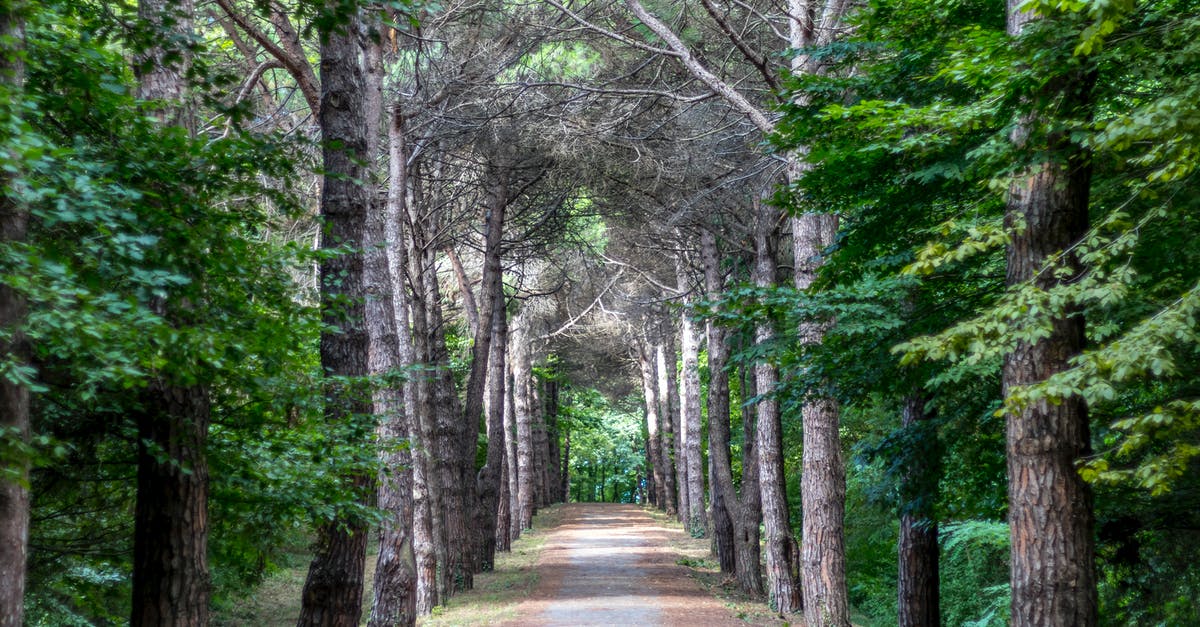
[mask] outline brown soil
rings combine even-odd
[[[691,569],[678,563],[683,555],[678,548],[687,537],[680,530],[666,527],[638,506],[615,504],[572,504],[564,507],[564,522],[550,532],[538,563],[539,583],[529,598],[517,607],[518,618],[503,624],[512,626],[551,625],[617,625],[744,626],[752,624],[782,624],[778,620],[750,621],[736,617],[728,605],[704,590]]]

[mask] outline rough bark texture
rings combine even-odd
[[[531,528],[535,504],[535,497],[533,436],[532,375],[532,365],[530,323],[529,314],[525,311],[521,311],[513,322],[512,337],[514,409],[516,422],[518,497],[517,523],[521,530]]]
[[[319,120],[322,131],[325,179],[322,186],[321,209],[323,224],[321,247],[325,250],[343,248],[362,251],[369,198],[366,189],[358,182],[366,179],[363,165],[367,151],[363,73],[353,23],[339,32],[323,33],[321,48],[321,109]],[[361,613],[368,525],[357,519],[327,521],[318,531],[317,549],[304,584],[299,625],[358,626]],[[329,377],[362,377],[368,373],[368,337],[364,322],[363,260],[361,251],[324,257],[320,269],[323,320],[326,328],[321,334],[320,353],[323,372]],[[370,413],[370,405],[353,392],[330,383],[326,393],[325,419],[332,424]],[[368,490],[370,477],[353,477],[355,489]]]
[[[845,473],[839,437],[839,409],[835,399],[813,395],[805,400],[802,411],[804,444],[802,458],[802,582],[805,619],[812,627],[828,625],[841,627],[849,624],[849,607],[846,580],[844,525],[845,491]],[[812,283],[821,264],[821,253],[833,243],[837,228],[837,217],[825,214],[806,214],[792,220],[795,263],[795,282],[798,289],[807,289]],[[801,342],[818,343],[822,341],[826,326],[820,323],[804,323],[800,330]]]
[[[938,527],[933,511],[940,464],[937,454],[923,449],[909,455],[908,466],[902,490],[903,508],[900,524],[898,547],[898,622],[901,627],[924,627],[940,625],[939,562]],[[914,428],[934,417],[927,411],[924,397],[918,393],[906,397],[902,420],[905,428]]]
[[[30,497],[27,485],[30,459],[5,459],[0,464],[17,466],[16,480],[0,480],[0,627],[18,627],[23,624],[23,603],[29,527]],[[0,82],[8,96],[0,118],[18,116],[24,80],[23,48],[24,38],[23,2],[10,2],[0,13]],[[26,299],[6,285],[0,283],[0,330],[9,335],[0,342],[0,359],[22,365],[29,362],[29,349],[22,330],[27,310]],[[30,437],[30,393],[28,387],[0,376],[0,440],[11,438],[26,444]],[[27,208],[17,201],[11,187],[16,177],[10,174],[0,174],[0,247],[24,241],[27,236],[29,214]],[[3,119],[4,128],[16,127],[7,119]]]
[[[208,473],[204,452],[210,408],[207,394],[202,389],[167,385],[156,381],[144,394],[137,420],[139,437],[138,484],[135,512],[132,625],[206,625],[208,620],[207,505]]]
[[[691,318],[692,313],[686,306],[681,315],[680,327],[682,368],[680,385],[681,435],[687,486],[688,506],[686,526],[692,535],[707,535],[704,492],[705,476],[702,455],[702,446],[699,361],[700,341],[696,323]]]
[[[490,368],[488,376],[489,402],[486,414],[487,426],[487,448],[485,464],[476,477],[476,490],[478,497],[476,512],[477,555],[481,572],[494,570],[498,523],[502,496],[506,461],[506,435],[504,427],[504,420],[507,372],[505,355],[507,348],[507,323],[503,293],[500,287],[500,277],[497,273],[493,292],[496,296],[492,305],[491,320],[493,338],[488,357]],[[509,533],[505,522],[504,535]],[[502,503],[506,511],[509,504]]]
[[[519,538],[523,529],[520,517],[519,461],[518,432],[515,398],[517,393],[517,383],[513,373],[516,369],[515,359],[517,351],[514,345],[516,338],[515,334],[510,334],[507,350],[508,370],[508,391],[506,395],[505,422],[504,426],[506,433],[506,460],[510,518],[509,537],[510,542]]]
[[[753,419],[749,412],[744,415],[745,427],[750,436],[745,440],[743,463],[742,491],[740,498],[734,488],[730,450],[730,406],[729,375],[726,369],[729,353],[723,329],[710,322],[707,327],[710,376],[708,401],[709,419],[709,454],[712,465],[712,490],[727,513],[732,529],[732,546],[735,575],[742,590],[750,595],[761,595],[763,591],[760,569],[759,525],[761,517],[757,462],[754,446]],[[715,237],[706,231],[702,238],[702,253],[704,261],[707,291],[710,297],[720,293],[723,287],[719,266],[719,258]]]
[[[662,457],[663,447],[660,434],[661,420],[659,414],[661,406],[658,397],[658,379],[654,353],[655,347],[644,341],[639,347],[639,365],[642,376],[646,428],[648,436],[646,451],[653,479],[654,504],[660,509],[665,510],[668,499],[665,489],[665,467]]]
[[[760,483],[765,541],[768,602],[781,615],[801,611],[801,591],[793,574],[795,565],[791,563],[790,544],[792,540],[782,452],[782,428],[778,401],[773,395],[779,377],[775,365],[765,361],[760,361],[754,364],[755,395],[761,399],[756,406]],[[762,203],[758,203],[755,230],[755,261],[752,278],[756,286],[768,288],[776,284],[776,263],[774,257],[776,226],[779,221],[778,211]],[[755,330],[755,341],[759,344],[770,343],[775,336],[775,329],[768,323],[759,323]]]
[[[664,509],[668,515],[676,516],[678,503],[677,478],[675,459],[675,432],[674,425],[678,422],[675,397],[671,392],[672,372],[675,366],[673,345],[669,339],[669,334],[664,334],[655,346],[656,396],[659,402],[660,436],[661,445],[660,457],[663,468],[665,503]],[[668,364],[668,350],[671,356]]]
[[[208,471],[205,449],[210,416],[209,392],[200,385],[178,386],[166,374],[152,382],[142,395],[136,419],[138,431],[138,485],[134,516],[133,599],[131,625],[206,625],[210,590],[207,556],[207,509]],[[162,124],[191,127],[185,103],[187,54],[157,44],[140,54],[138,98],[157,102],[152,111]],[[192,1],[166,2],[162,0],[142,0],[138,5],[139,18],[160,31],[156,42],[191,36],[194,7]],[[170,305],[163,299],[150,304],[157,314],[171,319]]]
[[[1072,395],[1056,405],[1042,400],[1010,413],[1006,422],[1011,548],[1012,622],[1017,625],[1096,625],[1098,618],[1093,529],[1094,523],[1092,488],[1076,472],[1076,461],[1091,453],[1087,406],[1081,398]],[[1048,160],[1028,167],[1010,184],[1005,224],[1013,234],[1007,253],[1007,282],[1011,287],[1032,281],[1037,288],[1049,289],[1059,282],[1074,280],[1042,269],[1049,258],[1069,249],[1087,230],[1091,167],[1086,153],[1061,132],[1051,135],[1044,146],[1027,146],[1030,129],[1038,120],[1035,112],[1013,132],[1017,147],[1050,155]],[[1006,398],[1015,387],[1037,383],[1069,367],[1070,360],[1082,351],[1085,341],[1083,312],[1073,311],[1053,320],[1050,335],[1033,344],[1022,342],[1004,359],[1003,386]],[[1050,79],[1044,88],[1048,100],[1061,102],[1062,114],[1078,119],[1089,115],[1091,78],[1074,73]],[[1008,29],[1016,37],[1035,16],[1020,11],[1021,1],[1008,0]],[[1079,273],[1078,261],[1070,254],[1058,263]]]
[[[377,430],[382,446],[379,453],[382,467],[377,484],[377,506],[389,515],[379,527],[379,550],[374,580],[369,626],[415,625],[416,616],[416,566],[413,542],[412,464],[407,407],[402,387],[378,387],[373,394],[374,411],[380,421]],[[364,257],[365,319],[370,342],[368,368],[372,376],[384,376],[403,368],[396,305],[404,306],[403,292],[396,293],[389,260],[390,239],[397,235],[395,227],[389,230],[388,223],[398,223],[404,187],[403,164],[392,161],[404,159],[402,139],[393,114],[389,128],[389,166],[391,182],[387,196],[374,202],[366,219]],[[375,120],[370,111],[381,108],[379,81],[375,79],[368,93],[368,120]],[[379,75],[381,55],[378,44],[370,44],[372,51],[368,54],[375,76]]]

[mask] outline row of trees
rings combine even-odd
[[[1196,151],[1194,7],[1186,0],[1138,3],[843,1],[475,3],[438,7],[399,2],[143,2],[132,8],[101,2],[10,3],[5,11],[3,273],[5,468],[0,506],[1,622],[20,623],[24,596],[33,622],[113,621],[207,623],[211,598],[259,580],[296,537],[316,537],[300,623],[349,624],[359,621],[368,533],[380,534],[371,624],[407,624],[464,588],[552,501],[646,499],[712,540],[721,566],[746,591],[814,625],[849,625],[852,605],[879,622],[915,625],[1008,619],[1026,625],[1189,619],[1196,583],[1189,574],[1196,420],[1192,180]],[[1008,555],[1008,574],[996,568],[971,551]],[[629,397],[642,400],[641,426],[629,424]]]

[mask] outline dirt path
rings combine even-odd
[[[541,578],[532,595],[518,607],[518,618],[505,624],[513,626],[546,625],[614,625],[745,626],[749,623],[734,617],[722,602],[707,594],[687,573],[688,569],[676,563],[678,555],[670,549],[670,542],[683,533],[663,526],[637,506],[614,504],[573,504],[567,506],[565,521],[550,534],[537,566]]]

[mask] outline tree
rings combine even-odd
[[[351,382],[368,374],[368,333],[365,325],[363,269],[364,232],[370,200],[360,181],[368,179],[363,169],[367,148],[364,100],[366,90],[356,34],[359,17],[353,12],[340,24],[331,18],[321,31],[321,104],[319,117],[322,134],[322,160],[325,174],[321,197],[322,232],[321,248],[331,253],[322,260],[320,271],[322,311],[326,329],[321,336],[321,363],[326,376],[326,420],[331,424],[360,421],[371,415],[369,401]],[[305,581],[299,625],[357,625],[362,609],[363,581],[367,542],[367,523],[360,518],[343,514],[320,524],[315,555]],[[373,482],[365,475],[353,478],[353,489],[365,492]]]
[[[6,627],[23,625],[26,559],[29,530],[29,461],[27,448],[30,438],[30,383],[27,379],[29,352],[22,327],[25,323],[27,305],[23,296],[6,283],[0,284],[0,352],[4,371],[0,380],[0,446],[6,451],[4,464],[0,469],[0,591],[0,624]],[[0,88],[4,104],[0,112],[0,121],[4,126],[5,145],[12,145],[11,131],[19,127],[24,77],[24,8],[21,3],[11,3],[0,10]],[[29,215],[15,188],[17,176],[6,174],[0,181],[0,244],[7,254],[9,247],[27,240]],[[3,156],[5,163],[15,160],[13,154]]]

